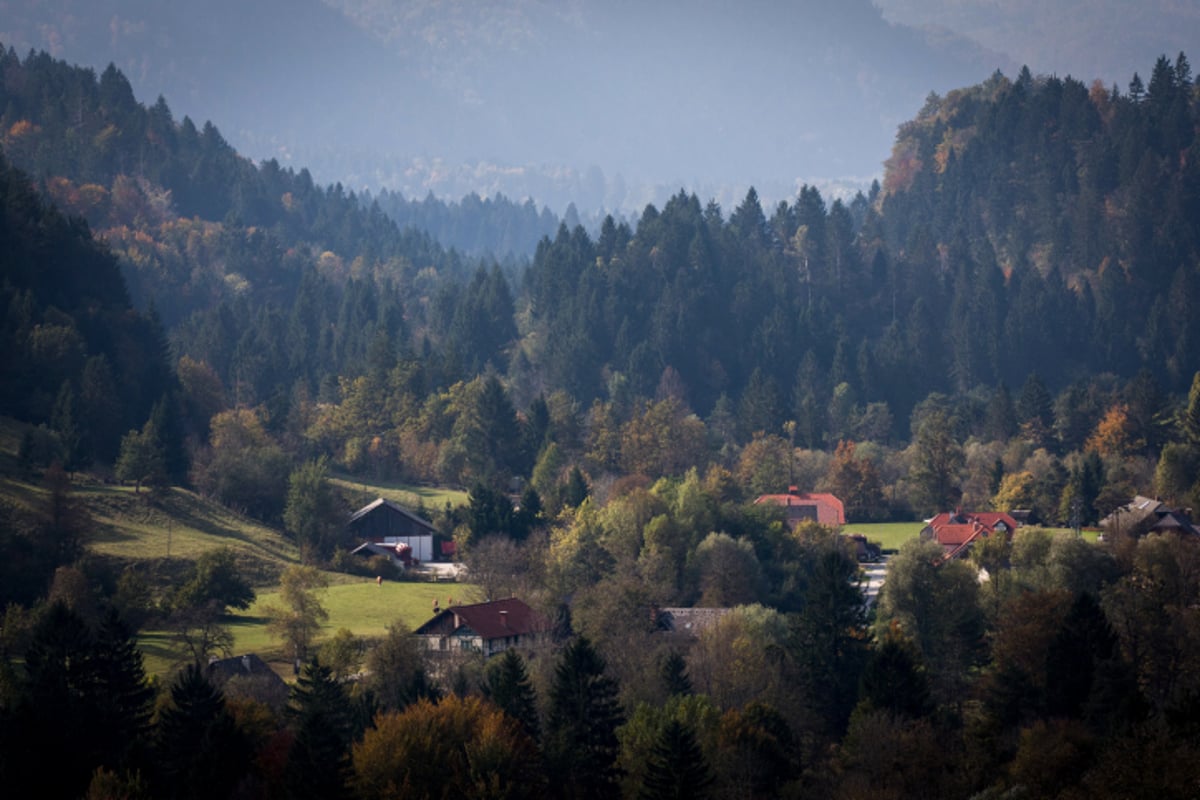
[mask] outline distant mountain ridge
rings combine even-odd
[[[1132,3],[1127,0],[1008,0],[1002,3],[991,0],[874,0],[888,20],[907,25],[941,31],[969,39],[1030,67],[1035,74],[1070,75],[1089,84],[1094,79],[1125,87],[1135,70],[1144,70],[1147,63],[1161,53],[1174,58],[1179,52],[1193,49],[1200,36],[1200,3],[1165,0]]]
[[[870,2],[777,4],[577,3],[561,7],[538,2],[475,4],[298,0],[219,1],[198,6],[132,0],[19,2],[4,2],[0,38],[23,55],[30,47],[100,70],[111,61],[124,71],[142,102],[166,95],[177,115],[216,121],[239,151],[256,160],[271,157],[310,168],[317,179],[422,197],[431,190],[443,197],[502,193],[562,210],[573,199],[580,208],[636,208],[654,198],[646,186],[673,192],[682,185],[716,197],[732,183],[739,193],[752,182],[767,196],[788,197],[804,182],[833,178],[868,180],[879,172],[898,123],[910,117],[930,90],[942,91],[981,79],[1005,64],[962,43],[931,44],[921,32],[887,24]]]

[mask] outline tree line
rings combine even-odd
[[[269,481],[268,497],[230,495],[229,470],[213,430],[214,415],[233,412],[271,466],[243,463],[245,474],[272,475],[323,457],[336,469],[421,481],[508,488],[533,485],[549,502],[577,472],[597,486],[629,473],[655,478],[716,464],[740,476],[746,493],[796,482],[845,492],[859,519],[907,518],[961,502],[1033,509],[1038,519],[1064,523],[1078,498],[1086,525],[1134,490],[1159,491],[1184,505],[1195,492],[1182,477],[1174,424],[1197,366],[1186,303],[1197,267],[1193,215],[1196,85],[1185,57],[1157,60],[1147,89],[1138,78],[1125,93],[1068,79],[995,76],[983,84],[935,98],[901,129],[883,184],[847,202],[826,200],[811,186],[767,214],[752,189],[731,215],[682,191],[660,210],[649,205],[634,226],[607,218],[594,238],[578,226],[543,239],[528,266],[465,259],[415,231],[401,232],[377,206],[268,161],[256,167],[235,155],[213,126],[174,121],[165,102],[141,107],[115,68],[97,76],[36,53],[23,60],[5,53],[5,152],[35,173],[47,195],[95,223],[137,298],[153,301],[147,346],[166,351],[153,317],[163,320],[173,363],[152,380],[126,375],[117,360],[162,363],[75,340],[47,309],[68,304],[49,291],[71,279],[32,284],[21,302],[22,271],[9,275],[11,343],[24,355],[7,385],[9,414],[38,425],[24,452],[44,466],[64,441],[72,464],[113,463],[128,448],[123,474],[133,480],[152,473],[191,483],[261,517],[280,519],[282,480]],[[117,298],[124,295],[120,274],[91,269],[88,279]],[[162,442],[166,467],[144,452],[150,439]],[[774,478],[745,464],[768,453]],[[852,465],[832,458],[839,446],[856,448]],[[13,199],[17,217],[43,201]]]

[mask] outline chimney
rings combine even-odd
[[[800,493],[797,485],[790,485],[788,488],[788,494],[794,496],[799,496]]]
[[[508,610],[500,610],[499,613],[502,626],[507,629],[508,627]]]

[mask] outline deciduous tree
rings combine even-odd
[[[519,723],[490,704],[475,697],[461,698],[453,695],[436,704],[423,700],[404,711],[380,714],[374,725],[353,748],[354,784],[359,796],[388,799],[439,800],[450,797],[517,800],[547,796],[535,744],[521,729]],[[570,785],[556,785],[552,796],[569,797]]]
[[[272,604],[265,609],[269,619],[268,630],[282,641],[288,657],[302,663],[308,656],[308,652],[322,623],[328,618],[328,613],[319,600],[317,593],[328,587],[328,579],[313,566],[292,565],[284,571],[280,580],[280,604]]]
[[[335,548],[345,537],[345,512],[329,479],[328,461],[323,457],[305,463],[292,472],[288,480],[288,492],[283,518],[286,529],[295,539],[300,546],[306,561],[323,561],[330,558]]]

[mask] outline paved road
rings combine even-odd
[[[889,556],[884,556],[882,560],[876,563],[867,563],[862,565],[867,578],[864,588],[867,606],[874,604],[884,580]]]

